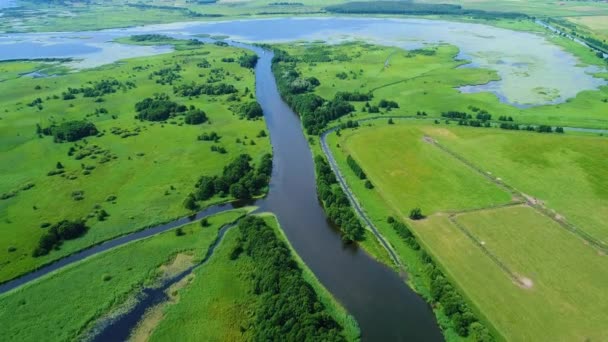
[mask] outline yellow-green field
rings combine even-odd
[[[242,120],[231,108],[252,100],[255,89],[253,72],[237,63],[221,62],[226,55],[237,56],[246,52],[236,48],[206,45],[157,56],[123,61],[98,68],[38,79],[19,77],[0,83],[0,174],[0,194],[15,194],[9,198],[0,201],[0,283],[83,248],[110,238],[189,214],[182,204],[200,176],[220,175],[223,167],[241,153],[250,154],[256,164],[262,154],[270,152],[269,138],[257,136],[265,127],[263,120]],[[186,125],[182,115],[164,122],[138,121],[134,104],[158,93],[165,93],[175,102],[188,106],[192,105],[206,112],[210,121],[200,125]],[[58,251],[52,251],[46,256],[32,258],[32,252],[45,230],[41,225],[67,219],[72,220],[88,217],[89,232],[82,238],[65,242]],[[54,143],[52,137],[38,135],[36,125],[47,127],[53,122],[85,119],[94,123],[103,136],[91,136],[77,142]],[[173,93],[173,86],[192,82],[205,83],[215,69],[219,70],[221,81],[234,85],[239,92],[231,100],[229,95],[180,97]],[[97,102],[99,97],[84,97],[79,93],[74,100],[62,100],[62,93],[69,88],[80,88],[102,80],[116,80],[124,84],[131,82],[135,87],[121,89],[101,97],[104,102]],[[155,71],[175,68],[176,63],[180,65],[179,78],[171,84],[158,84],[159,76],[152,76]],[[1,63],[0,68],[16,70],[37,70],[39,63]],[[196,140],[200,134],[215,132],[222,138],[217,142]],[[230,200],[231,196],[223,197],[217,196],[199,204],[203,206]],[[46,176],[49,171],[57,170],[57,162],[63,166],[64,175]],[[102,222],[94,214],[103,208],[110,215]],[[228,152],[224,154],[211,151],[213,145],[224,147]],[[37,98],[41,99],[40,107],[27,105]],[[93,151],[91,155],[78,159],[81,151]],[[205,59],[211,64],[209,68],[197,67]],[[69,155],[70,148],[76,148],[76,153]],[[97,113],[102,107],[108,113]]]
[[[395,125],[387,125],[385,118],[362,123],[362,128],[342,130],[339,137],[334,132],[328,136],[327,141],[350,187],[366,211],[403,260],[411,259],[408,248],[384,222],[389,215],[398,216],[410,225],[421,243],[465,295],[481,317],[492,326],[497,336],[509,340],[601,340],[607,333],[608,322],[602,313],[608,308],[608,298],[600,288],[608,279],[608,260],[603,252],[564,228],[559,222],[567,222],[599,238],[608,233],[601,221],[608,209],[608,182],[598,175],[608,173],[608,140],[603,137],[579,135],[557,135],[440,125],[408,120],[395,120]],[[346,155],[351,155],[362,167],[375,188],[367,190],[346,163]],[[420,206],[427,219],[416,221],[408,219],[409,210]],[[502,182],[514,188],[511,192],[501,186]],[[448,148],[452,153],[445,152],[440,146]]]

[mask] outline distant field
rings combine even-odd
[[[327,140],[347,181],[366,211],[403,260],[412,260],[411,249],[403,245],[390,226],[384,223],[388,215],[397,215],[409,223],[422,243],[500,336],[508,340],[543,340],[551,334],[550,340],[600,340],[607,332],[602,328],[607,325],[601,312],[608,307],[608,298],[604,296],[600,286],[608,280],[605,256],[547,216],[527,205],[515,204],[502,208],[491,209],[509,202],[510,198],[498,185],[489,182],[488,178],[439,148],[423,140],[426,135],[459,154],[486,172],[532,197],[542,199],[545,207],[556,211],[580,229],[601,236],[607,232],[600,218],[605,217],[608,206],[605,180],[597,175],[607,173],[608,140],[602,137],[530,133],[418,123],[407,120],[395,120],[395,125],[387,125],[385,118],[362,123],[363,127],[353,130],[342,130],[340,136],[331,133]],[[367,189],[345,162],[347,154],[356,159],[375,188]],[[515,277],[506,272],[454,223],[463,227],[507,268]],[[419,221],[408,220],[409,210],[418,205],[429,218]],[[420,272],[418,262],[412,264],[414,272]]]
[[[80,249],[113,237],[189,214],[183,203],[189,193],[194,192],[198,177],[219,175],[225,165],[242,153],[252,155],[254,165],[264,153],[270,152],[269,138],[258,136],[265,127],[263,120],[244,120],[239,117],[239,105],[254,100],[255,85],[253,72],[235,62],[221,62],[226,55],[237,57],[245,52],[235,48],[206,45],[190,47],[174,53],[125,61],[94,69],[45,78],[19,77],[0,83],[0,174],[0,193],[9,197],[0,201],[0,282],[4,281]],[[136,119],[136,103],[157,93],[166,93],[171,101],[202,110],[207,114],[208,122],[196,125],[185,124],[183,114],[162,122],[141,121]],[[91,229],[82,238],[65,242],[59,250],[37,258],[32,258],[32,253],[45,230],[41,225],[87,217]],[[101,134],[73,142],[54,143],[52,137],[37,134],[37,124],[42,129],[68,120],[87,120],[95,124]],[[178,96],[172,87],[193,82],[206,83],[209,78],[217,80],[214,84],[229,83],[235,87],[236,93],[229,95]],[[89,97],[79,94],[65,101],[62,94],[70,88],[87,88],[100,81],[117,81],[121,86],[104,95]],[[0,63],[0,69],[19,71],[39,69],[39,63]],[[216,196],[200,203],[201,206],[231,200],[229,195],[224,197]],[[221,137],[216,141],[199,141],[197,136],[215,132]],[[226,153],[212,152],[212,146],[225,148]],[[102,220],[97,218],[101,209],[110,215]],[[65,173],[61,175],[46,176],[51,171]],[[200,66],[205,60],[210,64],[205,68]],[[38,97],[41,102],[31,105]]]
[[[221,226],[231,222],[243,215],[245,211],[234,211],[217,215],[209,218],[210,227],[202,227],[198,221],[182,228],[184,236],[176,236],[175,231],[170,231],[114,249],[63,269],[8,293],[0,296],[0,324],[4,341],[39,341],[43,340],[64,341],[77,340],[97,320],[133,302],[135,296],[142,287],[151,285],[167,275],[174,274],[185,269],[204,256],[210,244],[216,237]]]
[[[592,31],[600,37],[600,39],[604,40],[608,39],[608,15],[600,15],[596,16],[591,16],[571,17],[567,18],[567,19],[588,29]]]
[[[591,15],[608,14],[608,5],[599,1],[564,1],[542,0],[512,1],[474,0],[418,0],[419,2],[430,3],[443,3],[458,4],[468,8],[472,8],[492,11],[515,12],[523,13],[534,16],[561,16],[584,15]]]
[[[361,42],[337,45],[303,44],[278,45],[292,55],[301,58],[296,64],[296,70],[306,77],[313,76],[320,80],[320,85],[314,89],[314,93],[326,99],[331,99],[340,91],[371,93],[374,98],[368,102],[372,105],[377,105],[381,99],[393,100],[400,104],[399,108],[390,110],[390,114],[396,116],[415,116],[419,112],[425,112],[430,117],[440,117],[442,112],[451,111],[471,112],[471,107],[476,107],[491,113],[496,121],[500,115],[512,116],[518,124],[547,124],[555,126],[608,128],[608,120],[605,114],[608,109],[608,87],[602,87],[596,91],[582,91],[575,97],[562,104],[536,106],[529,108],[517,108],[501,102],[494,94],[487,92],[463,94],[456,88],[466,85],[484,84],[499,78],[496,72],[491,70],[475,68],[459,68],[464,62],[455,59],[458,53],[458,48],[450,45],[431,46],[420,50],[408,51],[396,48],[373,45]],[[583,47],[568,40],[555,37],[555,41],[566,46],[568,50],[578,54],[584,63],[599,63],[598,59]],[[354,118],[362,118],[372,116],[369,112],[363,112],[365,101],[352,103],[355,107]],[[552,97],[545,89],[537,89],[538,94],[531,95],[536,99],[540,97]],[[508,86],[518,88],[517,83]]]

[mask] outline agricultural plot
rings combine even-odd
[[[387,216],[394,215],[407,222],[423,247],[437,262],[495,333],[507,340],[556,340],[599,339],[606,334],[603,312],[608,304],[601,287],[608,279],[605,252],[601,240],[606,232],[599,218],[606,216],[605,180],[595,175],[607,172],[606,155],[608,141],[602,137],[502,131],[497,129],[458,127],[400,120],[389,126],[384,119],[361,123],[362,127],[329,134],[327,141],[342,173],[363,207],[403,260],[411,260],[411,252],[385,222]],[[347,156],[354,158],[375,188],[369,189],[347,163]],[[426,219],[410,220],[410,209],[420,207]],[[595,234],[598,240],[588,240],[584,233]],[[573,233],[571,225],[584,232]],[[412,263],[414,273],[421,266]],[[470,198],[480,202],[468,202]]]
[[[0,283],[83,248],[120,235],[180,217],[205,206],[231,200],[241,194],[230,193],[227,188],[203,195],[195,185],[201,176],[221,176],[223,168],[242,154],[249,154],[251,165],[259,165],[262,155],[270,152],[269,140],[254,97],[254,76],[249,65],[240,66],[240,56],[248,56],[244,50],[229,47],[182,42],[174,53],[123,61],[102,67],[35,79],[25,76],[10,79],[0,83],[0,144],[1,148],[0,171],[3,176],[0,182]],[[1,63],[2,69],[37,71],[40,64],[25,62]],[[84,219],[84,225],[59,224],[64,220],[75,222]],[[40,240],[53,232],[54,239]],[[227,54],[237,58],[221,61]]]

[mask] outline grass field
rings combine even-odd
[[[163,341],[174,339],[185,341],[203,340],[210,341],[228,341],[247,340],[251,338],[246,328],[250,326],[253,312],[258,299],[251,291],[251,282],[248,276],[251,269],[256,266],[250,258],[240,257],[234,261],[227,262],[230,253],[236,244],[239,234],[235,229],[228,232],[222,246],[208,264],[196,271],[194,280],[178,294],[178,303],[167,306],[164,311],[163,318],[151,335],[150,341]],[[354,320],[340,304],[336,302],[292,249],[292,254],[302,269],[305,280],[312,285],[331,315],[345,328],[344,334],[349,341],[358,340],[359,330]],[[286,243],[288,243],[274,216],[268,215],[264,219]]]
[[[229,54],[237,57],[244,51],[235,48],[206,45],[168,54],[124,61],[97,68],[52,77],[35,79],[20,77],[0,83],[0,171],[3,176],[0,180],[0,194],[10,194],[9,198],[0,201],[0,283],[80,249],[113,237],[188,214],[182,203],[201,175],[220,175],[223,167],[241,153],[249,153],[256,164],[262,154],[270,152],[269,138],[257,136],[266,127],[262,120],[242,120],[232,110],[241,103],[252,100],[255,85],[253,72],[234,63],[222,62],[221,58]],[[193,105],[207,113],[209,122],[199,125],[183,124],[183,115],[164,123],[135,120],[135,103],[157,93],[167,93],[173,101],[189,106]],[[64,243],[60,250],[38,258],[32,258],[32,252],[44,230],[42,224],[87,217],[91,229],[84,237]],[[44,128],[55,122],[84,119],[93,122],[103,134],[72,143],[54,143],[52,137],[39,137],[36,132],[37,123]],[[231,100],[231,95],[181,97],[173,94],[173,85],[203,82],[210,77],[234,85],[238,92]],[[117,80],[125,87],[101,97],[84,97],[79,94],[72,100],[61,100],[62,94],[69,88],[85,87],[102,80]],[[0,68],[16,70],[37,70],[36,63],[1,63]],[[178,77],[172,83],[158,84],[164,76],[151,74],[173,68],[177,62],[181,70],[168,72],[171,77]],[[222,138],[217,142],[196,140],[199,135],[215,131]],[[200,204],[203,206],[232,199],[217,196]],[[58,161],[63,167],[64,175],[47,176],[48,171],[56,170]],[[103,208],[110,216],[104,221],[98,221],[94,214]],[[227,153],[223,154],[210,151],[213,145],[224,147]],[[204,59],[211,63],[209,68],[197,67]],[[42,105],[28,106],[38,97]],[[92,153],[79,160],[80,152]],[[70,148],[76,148],[75,155],[69,156]],[[134,87],[124,86],[129,81]]]
[[[185,236],[177,236],[173,230],[114,249],[58,271],[6,294],[0,296],[0,324],[3,328],[3,341],[38,341],[42,340],[69,341],[77,339],[101,317],[106,317],[128,305],[142,287],[152,285],[167,275],[174,274],[201,259],[217,236],[219,230],[222,226],[239,218],[246,212],[240,210],[223,213],[209,218],[210,227],[201,227],[199,221],[182,227]]]
[[[466,62],[454,60],[458,53],[458,47],[447,45],[426,48],[435,52],[427,53],[414,53],[391,47],[384,47],[360,43],[349,43],[340,45],[306,44],[278,45],[292,55],[303,59],[296,64],[296,69],[304,76],[313,76],[319,79],[320,84],[313,92],[326,99],[331,99],[338,91],[372,93],[374,97],[370,104],[377,105],[380,99],[395,100],[400,104],[400,108],[391,110],[390,115],[397,116],[415,116],[417,112],[426,112],[429,117],[439,117],[442,112],[451,111],[471,112],[472,107],[480,108],[492,114],[495,119],[501,115],[512,116],[519,124],[547,124],[555,126],[608,128],[608,120],[605,115],[608,105],[604,100],[608,98],[608,87],[602,87],[598,90],[580,92],[577,96],[561,104],[536,106],[529,108],[517,108],[501,102],[494,94],[487,92],[465,94],[460,92],[457,87],[468,85],[483,84],[499,78],[495,71],[476,68],[457,68]],[[554,37],[555,42],[563,45],[565,49],[576,54],[585,63],[599,63],[598,59],[581,46],[563,38]],[[353,118],[364,118],[372,115],[362,112],[365,102],[354,103],[356,110]],[[552,96],[543,89],[537,89],[539,96]],[[321,61],[319,56],[331,56],[331,61]],[[516,89],[518,84],[510,84],[508,89]],[[346,76],[339,77],[344,72]]]
[[[396,215],[409,222],[419,240],[473,305],[480,316],[493,327],[496,336],[509,340],[600,340],[606,333],[603,311],[608,305],[600,285],[608,280],[605,256],[549,217],[524,203],[498,208],[494,206],[508,202],[504,191],[478,170],[501,180],[521,192],[543,201],[542,206],[555,211],[578,228],[600,236],[607,233],[599,218],[606,217],[607,201],[605,180],[597,175],[606,173],[608,142],[605,138],[581,135],[553,135],[437,125],[407,120],[395,120],[395,125],[387,125],[385,120],[373,120],[354,130],[342,130],[340,137],[333,133],[328,137],[328,142],[348,183],[367,213],[413,273],[421,274],[420,265],[412,256],[412,250],[404,244],[385,221],[387,216]],[[355,158],[375,187],[368,190],[346,163],[347,154]],[[477,166],[476,170],[434,145],[422,140],[427,135]],[[421,221],[411,221],[407,217],[412,206],[420,206],[428,218]],[[413,277],[413,286],[425,296],[428,286],[421,277]],[[463,226],[477,243],[458,228]],[[481,202],[470,204],[469,197]],[[494,188],[494,193],[479,190]],[[494,259],[511,272],[506,272]]]
[[[453,151],[474,162],[478,166],[519,190],[543,202],[545,206],[556,211],[565,219],[608,245],[608,230],[604,219],[608,216],[608,180],[605,176],[608,172],[608,139],[599,137],[567,135],[563,136],[513,132],[497,132],[492,130],[449,129],[430,127],[425,132]]]

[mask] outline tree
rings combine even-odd
[[[201,124],[207,121],[208,119],[206,113],[203,111],[198,109],[194,109],[187,112],[185,116],[184,122],[187,124],[194,125]]]
[[[189,210],[193,211],[198,209],[198,205],[196,202],[196,200],[193,194],[189,194],[185,200],[184,203],[184,207]]]
[[[374,187],[372,183],[370,182],[372,181],[366,180],[365,185],[366,188],[369,189],[373,189]]]
[[[421,209],[419,208],[415,208],[410,211],[410,216],[409,214],[410,219],[415,220],[420,220],[425,218],[425,217],[422,213]]]
[[[395,124],[394,123],[392,118],[389,118],[388,120],[388,124],[391,125]]]
[[[56,167],[58,169],[63,169],[64,167],[61,162],[57,162]]]

